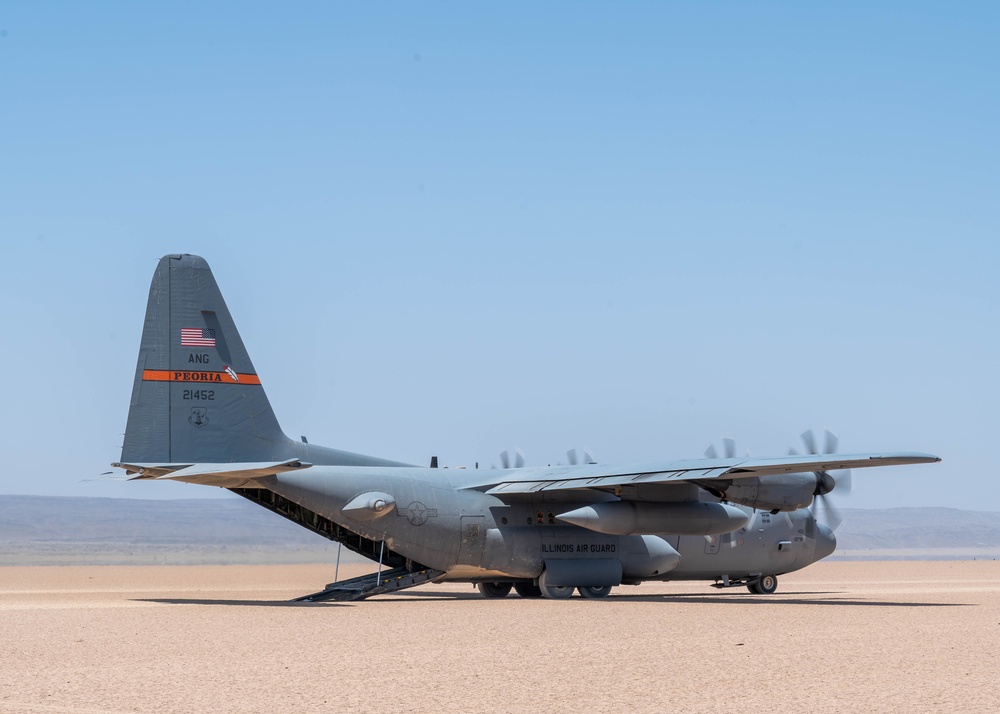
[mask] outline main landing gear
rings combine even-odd
[[[477,586],[480,593],[486,598],[504,598],[510,593],[513,584],[509,582],[498,582],[494,583],[486,582],[480,582]]]
[[[544,571],[536,586],[532,581],[504,582],[482,582],[477,584],[477,588],[482,596],[490,599],[507,597],[512,588],[521,598],[529,598],[566,599],[571,597],[574,590],[578,591],[581,597],[589,599],[605,598],[611,593],[611,586],[554,586],[545,584],[545,576]]]
[[[520,597],[527,598],[539,598],[543,596],[541,589],[531,581],[523,581],[514,583],[514,590]]]
[[[548,584],[549,570],[545,569],[538,578],[538,586],[541,591],[543,596],[548,599],[566,599],[572,597],[574,586],[556,585],[552,585]]]
[[[611,591],[611,586],[579,586],[577,589],[580,595],[585,598],[595,599],[607,597]]]

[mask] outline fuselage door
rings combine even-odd
[[[467,565],[480,566],[483,554],[485,541],[485,516],[461,516],[461,541],[458,559],[458,563]]]

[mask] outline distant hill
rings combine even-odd
[[[145,500],[66,497],[0,496],[0,565],[87,564],[182,564],[335,562],[338,546],[242,498],[170,500]],[[1000,557],[1000,513],[940,508],[897,508],[881,510],[843,509],[844,522],[837,531],[838,550],[833,558],[947,558]],[[360,558],[344,549],[341,562],[357,562]]]
[[[337,545],[242,498],[165,500],[111,499],[104,498],[13,496],[0,496],[0,565],[28,564],[131,564],[156,563],[187,564],[333,562],[337,555]],[[345,549],[342,556],[345,562],[355,562],[360,559]]]
[[[968,557],[1000,558],[1000,513],[932,507],[920,508],[862,509],[842,509],[843,522],[836,532],[839,546],[833,558],[899,558],[934,557],[945,558]]]

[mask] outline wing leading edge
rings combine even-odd
[[[681,461],[622,467],[594,465],[579,467],[560,467],[545,469],[525,469],[501,472],[504,480],[480,484],[477,489],[493,495],[507,495],[579,489],[605,489],[618,486],[757,477],[792,473],[928,463],[939,462],[940,458],[932,455],[919,453],[875,453],[847,455],[840,454],[795,456],[755,459],[746,458]]]

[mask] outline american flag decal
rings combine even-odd
[[[198,347],[215,347],[216,343],[216,333],[215,329],[207,328],[181,328],[181,346]]]

